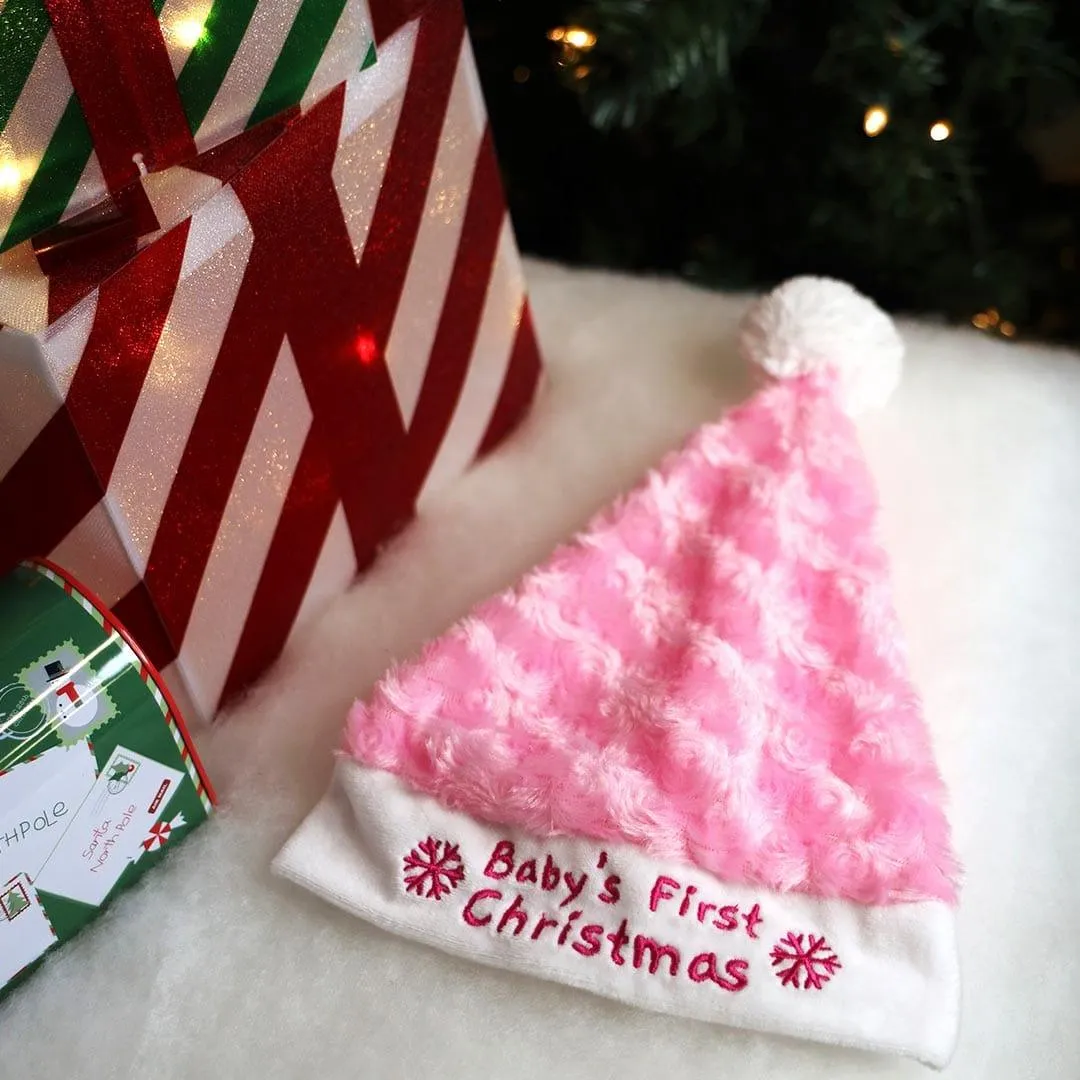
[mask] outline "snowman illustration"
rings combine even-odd
[[[49,694],[46,699],[51,725],[64,741],[74,741],[90,731],[97,724],[100,707],[96,689],[89,684],[85,670],[72,677],[63,661],[58,659],[44,664]]]
[[[51,650],[22,672],[18,680],[28,693],[40,720],[39,731],[53,731],[63,743],[71,744],[84,738],[115,715],[115,705],[97,674],[89,665],[73,642],[69,641]]]

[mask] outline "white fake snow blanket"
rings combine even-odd
[[[385,669],[540,558],[691,429],[743,395],[745,378],[734,360],[733,327],[746,302],[677,285],[531,264],[529,272],[550,381],[531,420],[506,448],[424,511],[367,578],[292,644],[275,671],[199,744],[226,803],[219,815],[0,1007],[0,1077],[69,1080],[212,1077],[533,1078],[894,1078],[930,1075],[918,1064],[715,1027],[627,1008],[563,986],[490,970],[388,935],[269,875],[269,861],[325,788],[344,711]],[[887,410],[862,421],[863,439],[881,490],[900,607],[951,802],[957,846],[967,870],[958,925],[965,993],[960,1046],[946,1077],[967,1080],[1052,1080],[1080,1074],[1080,721],[1080,359],[1070,353],[988,339],[974,331],[901,324],[909,349],[905,378]]]

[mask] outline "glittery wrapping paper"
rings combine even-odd
[[[218,151],[197,168],[172,169],[150,194],[160,215],[173,225],[80,282],[23,278],[21,310],[35,332],[0,329],[0,568],[29,555],[53,555],[100,593],[138,638],[193,715],[210,719],[223,699],[258,675],[324,600],[345,586],[425,501],[510,432],[528,405],[539,376],[539,360],[522,278],[461,10],[453,0],[434,4],[380,45],[380,63],[319,99],[233,161]],[[63,493],[48,513],[26,513],[45,485]]]
[[[0,252],[129,188],[144,174],[183,162],[288,108],[313,101],[375,59],[372,19],[367,0],[9,0],[0,6]]]

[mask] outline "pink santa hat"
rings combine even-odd
[[[957,1034],[959,985],[954,933],[957,874],[939,777],[890,596],[887,560],[877,540],[875,492],[848,412],[884,402],[899,379],[902,344],[889,317],[847,285],[823,278],[791,279],[749,310],[740,333],[743,353],[773,377],[750,401],[703,429],[515,588],[485,602],[410,663],[392,671],[350,712],[331,790],[278,856],[275,870],[379,926],[479,961],[560,981],[638,1006],[752,1029],[913,1056],[938,1067],[948,1062]]]

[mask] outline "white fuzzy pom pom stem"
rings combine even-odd
[[[821,277],[795,277],[785,282],[752,305],[742,320],[739,337],[740,351],[745,358],[779,379],[831,368],[838,377],[842,405],[850,415],[884,405],[899,381],[904,347],[892,319],[873,302],[845,282]]]

